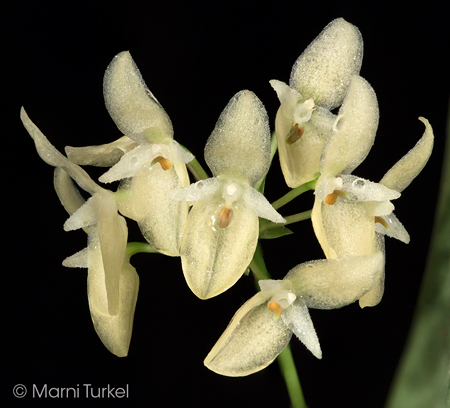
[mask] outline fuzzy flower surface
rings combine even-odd
[[[363,40],[358,28],[340,18],[330,22],[313,42],[306,49],[297,60],[292,69],[289,85],[277,80],[271,80],[270,83],[276,92],[281,105],[277,113],[275,124],[281,168],[286,182],[289,187],[294,188],[315,178],[319,172],[319,160],[323,145],[331,130],[336,117],[329,111],[341,105],[348,90],[352,76],[358,74],[361,68],[363,52]]]
[[[248,300],[236,313],[224,332],[205,359],[204,364],[213,371],[226,376],[245,376],[261,370],[271,364],[287,345],[294,333],[313,355],[320,359],[322,354],[318,338],[309,313],[308,308],[327,309],[339,308],[354,302],[364,295],[373,285],[375,276],[384,258],[379,251],[369,256],[313,261],[301,264],[292,269],[283,280],[259,280],[261,291]]]
[[[189,179],[185,163],[193,160],[194,156],[181,147],[173,138],[172,124],[168,115],[146,85],[129,52],[125,51],[114,57],[105,73],[103,86],[105,102],[107,109],[118,128],[125,136],[110,144],[106,145],[67,149],[69,158],[81,164],[94,164],[104,166],[113,166],[98,180],[107,183],[123,179],[119,189],[119,209],[122,214],[138,222],[141,231],[146,240],[161,253],[171,256],[179,256],[182,234],[188,211],[187,203],[174,200],[167,195],[170,190],[189,186]]]
[[[188,285],[199,298],[204,299],[210,298],[223,292],[233,285],[243,274],[251,261],[257,244],[259,229],[258,216],[277,223],[286,222],[273,208],[264,196],[252,187],[267,174],[270,164],[270,135],[267,114],[260,100],[250,91],[245,90],[236,94],[230,101],[220,116],[214,130],[208,140],[205,149],[205,160],[213,174],[212,178],[195,183],[184,189],[171,191],[171,198],[193,203],[186,225],[180,250],[184,275]]]
[[[394,206],[390,201],[400,197],[401,192],[423,168],[431,153],[433,136],[431,128],[425,119],[426,131],[416,150],[401,160],[383,179],[379,184],[350,174],[365,159],[373,144],[377,129],[379,116],[376,96],[370,85],[361,76],[353,76],[346,98],[339,111],[335,122],[322,150],[320,162],[321,175],[316,184],[314,205],[311,218],[316,236],[327,258],[368,255],[378,251],[384,252],[384,237],[379,235],[387,234],[407,243],[409,239],[409,235],[393,213]],[[374,306],[380,302],[384,289],[384,263],[379,272],[378,285],[359,302],[361,306]]]
[[[58,152],[31,120],[22,107],[21,118],[25,127],[35,142],[38,153],[45,162],[56,167],[54,181],[56,191],[64,207],[71,215],[64,225],[66,231],[82,228],[88,233],[88,247],[63,261],[63,265],[69,267],[88,267],[88,300],[94,327],[104,345],[114,354],[120,357],[127,356],[131,337],[133,320],[139,285],[139,277],[125,255],[128,231],[125,220],[118,212],[114,194],[110,191],[102,188],[92,181],[85,171]],[[92,195],[85,203],[71,179],[75,181],[82,189]]]

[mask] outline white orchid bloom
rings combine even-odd
[[[88,267],[88,297],[90,310],[95,329],[104,345],[114,354],[120,357],[127,355],[131,337],[134,313],[139,285],[138,275],[125,256],[127,240],[127,226],[124,218],[118,214],[115,198],[113,193],[100,187],[77,165],[71,162],[59,152],[55,148],[29,118],[22,107],[21,118],[25,127],[35,142],[38,153],[43,160],[56,168],[54,181],[55,187],[62,204],[71,215],[64,225],[66,231],[82,228],[86,230],[88,235],[88,247],[63,261],[65,267]],[[85,203],[70,178],[76,181],[79,186],[92,195]]]
[[[384,238],[376,235],[376,232],[390,235],[409,243],[409,235],[393,213],[394,207],[390,200],[397,199],[404,187],[410,183],[426,163],[431,152],[432,142],[432,131],[426,121],[427,129],[423,138],[425,142],[420,142],[421,152],[408,154],[386,176],[380,183],[375,183],[350,174],[366,157],[374,141],[378,123],[378,107],[375,94],[369,84],[362,77],[356,76],[352,78],[347,96],[340,110],[335,124],[323,148],[321,159],[321,176],[317,182],[315,192],[315,201],[311,217],[315,233],[327,258],[368,255],[378,250],[384,252]],[[378,275],[378,284],[365,296],[360,301],[361,307],[377,305],[381,299],[384,289],[384,264]]]
[[[335,116],[329,111],[341,105],[348,90],[352,76],[359,73],[361,67],[363,51],[363,41],[358,28],[347,22],[343,18],[338,18],[329,23],[319,35],[306,49],[297,60],[292,69],[289,85],[277,80],[269,81],[277,93],[281,105],[277,113],[275,124],[281,166],[287,185],[292,188],[296,187],[315,178],[319,172],[319,160],[322,148],[335,120]]]
[[[376,96],[370,85],[361,76],[353,76],[348,93],[339,111],[337,119],[323,148],[320,161],[321,175],[316,184],[315,193],[315,201],[311,217],[316,236],[327,258],[368,255],[375,251],[375,233],[374,216],[386,215],[392,212],[393,206],[389,201],[397,198],[401,195],[396,191],[350,174],[365,158],[373,144],[377,129],[379,116]],[[369,214],[364,204],[369,201],[379,203],[375,214]]]
[[[252,188],[268,171],[270,164],[270,134],[267,115],[263,105],[254,93],[246,90],[238,93],[232,98],[220,116],[215,128],[207,142],[205,149],[205,159],[214,177],[206,180],[200,181],[184,189],[171,191],[171,198],[194,203],[187,220],[180,252],[184,274],[188,285],[199,298],[206,299],[220,294],[236,283],[245,271],[251,261],[257,244],[259,229],[258,217],[262,217],[274,222],[281,223],[285,221],[274,209],[262,194]]]
[[[373,286],[374,278],[384,258],[379,251],[369,256],[314,261],[301,264],[292,269],[283,280],[266,280],[258,281],[262,290],[245,303],[236,313],[226,329],[206,358],[204,364],[213,371],[226,376],[245,376],[263,369],[273,362],[289,342],[293,333],[300,339],[313,355],[320,359],[323,354],[307,308],[328,309],[339,308],[354,302],[362,296]]]
[[[188,211],[188,203],[172,200],[167,194],[172,189],[189,186],[189,179],[185,165],[195,157],[173,140],[173,131],[170,119],[160,104],[147,87],[129,52],[123,52],[115,56],[105,72],[104,83],[104,95],[106,107],[120,131],[126,136],[108,145],[75,149],[68,147],[67,151],[70,158],[80,164],[113,165],[99,180],[108,183],[118,180],[124,180],[120,187],[119,209],[122,214],[137,221],[141,231],[146,240],[160,252],[170,256],[178,256],[182,233]]]

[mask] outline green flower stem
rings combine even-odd
[[[282,352],[277,358],[280,368],[281,374],[283,375],[291,402],[291,408],[307,408],[303,395],[302,389],[289,344],[288,344]],[[259,241],[253,258],[249,266],[253,273],[256,282],[260,280],[268,279],[272,278],[267,270],[263,257],[263,252]]]
[[[288,225],[297,222],[305,220],[312,218],[311,217],[312,210],[307,210],[307,211],[284,217],[286,221],[286,223],[282,225]]]
[[[193,175],[197,181],[202,180],[208,179],[210,177],[209,176],[200,164],[197,159],[193,160],[186,165],[189,170]]]
[[[286,385],[291,402],[291,407],[294,408],[307,408],[307,407],[300,384],[300,382],[289,343],[278,357],[277,360],[279,364],[281,372],[285,380]]]
[[[192,161],[187,164],[187,167],[197,181],[202,180],[204,180],[210,178],[209,176],[200,164],[197,159],[194,158]],[[184,146],[180,144],[181,147],[185,150],[190,153],[192,153],[189,149]]]
[[[272,203],[272,205],[274,209],[278,209],[280,208],[298,196],[307,191],[315,189],[315,187],[317,179],[315,179],[300,186],[293,189],[289,192],[279,199]]]
[[[128,244],[127,242],[126,253],[126,257],[130,258],[132,256],[138,253],[159,253],[156,249],[149,244],[148,243],[136,242],[129,242]]]

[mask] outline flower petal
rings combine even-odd
[[[77,268],[88,268],[88,248],[85,248],[68,257],[63,260],[62,265],[66,267]]]
[[[121,132],[140,144],[148,141],[157,142],[158,137],[173,137],[173,128],[169,117],[160,104],[147,87],[137,67],[128,51],[124,51],[115,56],[109,65],[105,73],[103,87],[106,107],[112,118]]]
[[[286,221],[273,207],[265,197],[265,196],[253,188],[248,186],[245,188],[243,188],[243,194],[242,198],[246,206],[254,211],[258,217],[264,218],[269,220],[275,223],[286,223]]]
[[[314,356],[321,360],[322,356],[322,353],[317,335],[315,330],[307,307],[304,299],[298,297],[291,306],[284,309],[281,318],[288,328],[292,331]]]
[[[284,280],[290,280],[295,294],[303,298],[308,308],[325,309],[333,309],[342,307],[352,303],[359,299],[373,287],[375,277],[380,268],[380,265],[384,264],[384,258],[381,251],[377,251],[371,255],[365,256],[355,256],[336,259],[320,260],[308,262],[299,265],[294,268],[285,276]]]
[[[214,176],[223,175],[238,179],[246,180],[252,186],[267,173],[270,163],[271,140],[267,114],[263,105],[253,92],[245,90],[236,94],[230,101],[221,114],[212,133],[207,142],[205,149],[205,160]]]
[[[311,218],[316,236],[327,258],[340,258],[350,256],[355,256],[368,255],[374,252],[375,229],[373,217],[369,215],[363,203],[348,200],[343,197],[339,197],[334,205],[328,205],[316,198]]]
[[[124,154],[121,159],[98,179],[103,183],[110,183],[114,181],[120,180],[134,176],[144,165],[152,160],[152,148],[151,144],[137,145],[139,146]]]
[[[202,299],[207,299],[222,293],[236,283],[246,270],[252,259],[257,244],[259,228],[258,218],[253,210],[241,204],[233,205],[231,221],[226,228],[219,228],[220,213],[223,207],[221,204],[222,200],[220,191],[214,199],[204,200],[194,203],[187,220],[180,252],[182,261],[183,272],[188,285],[195,295]]]
[[[275,124],[281,168],[287,185],[292,188],[299,186],[315,178],[320,170],[320,157],[324,143],[328,135],[335,120],[335,115],[320,107],[316,107],[312,114],[311,119],[302,125],[304,132],[300,139],[291,144],[286,144],[286,138],[290,134],[293,124],[293,118],[286,116],[282,105],[280,106],[275,120]]]
[[[184,148],[177,142],[175,140],[171,140],[170,143],[170,148],[173,159],[184,164],[186,164],[190,162],[195,159],[195,156]]]
[[[192,203],[201,200],[209,198],[218,192],[222,184],[218,177],[214,177],[205,180],[201,180],[187,187],[180,189],[176,189],[169,191],[168,196],[175,200],[184,201]]]
[[[67,212],[71,215],[77,210],[85,203],[85,199],[81,195],[70,177],[66,172],[66,171],[58,167],[54,170],[54,184],[55,190],[63,206]]]
[[[359,300],[359,304],[361,308],[368,307],[372,307],[377,305],[381,300],[384,293],[385,273],[385,249],[384,236],[380,234],[376,234],[376,247],[377,251],[382,254],[382,258],[379,262],[376,267],[377,270],[374,276],[374,284],[371,290],[370,290],[363,296]]]
[[[126,204],[129,208],[128,213],[136,220],[145,239],[161,253],[171,256],[178,256],[184,227],[188,213],[188,203],[175,200],[168,195],[172,189],[181,189],[188,178],[185,164],[175,165],[169,170],[163,170],[159,164],[152,166],[148,163],[141,168],[133,178],[131,182],[121,187],[122,193],[128,194]],[[123,209],[124,202],[120,205]]]
[[[321,173],[334,175],[351,173],[365,158],[373,145],[378,125],[379,113],[377,99],[375,93],[370,85],[366,80],[356,75],[352,77],[349,89],[345,99],[339,111],[338,116],[331,132],[324,145],[321,160]]]
[[[238,310],[226,329],[204,361],[206,367],[219,374],[233,377],[249,375],[263,369],[273,362],[289,342],[292,333],[281,319],[275,320],[274,316],[267,306],[268,295],[263,292],[259,292],[249,300]]]
[[[377,223],[375,227],[376,232],[391,237],[395,238],[407,244],[410,242],[410,237],[408,233],[402,223],[397,218],[394,213],[389,213],[391,214],[381,216],[385,221],[389,227],[389,229],[387,229],[383,226]]]
[[[325,233],[322,217],[322,201],[316,195],[315,200],[311,214],[311,219],[315,235],[327,259],[332,259],[337,257],[335,250],[331,248],[327,240]]]
[[[379,183],[375,183],[365,179],[352,175],[342,175],[343,185],[342,190],[349,195],[348,199],[354,201],[387,201],[399,198],[400,194],[398,191],[390,189]]]
[[[93,225],[96,225],[98,220],[98,212],[101,205],[101,197],[97,194],[93,194],[95,195],[91,197],[69,217],[66,221],[63,227],[65,231],[70,231],[75,230],[81,228],[86,228]]]
[[[393,204],[389,201],[367,201],[369,202],[364,202],[364,204],[369,214],[374,217],[381,216],[389,215],[393,212],[395,208]],[[381,232],[381,230],[378,230],[376,226],[376,232]]]
[[[396,190],[400,192],[404,190],[421,171],[427,162],[431,154],[434,141],[434,137],[432,128],[427,119],[422,117],[418,118],[425,124],[426,129],[422,137],[411,150],[396,163],[384,176],[380,182],[382,184],[389,188]]]
[[[102,260],[103,267],[105,271],[105,285],[107,293],[108,305],[108,310],[111,315],[116,315],[119,311],[119,285],[121,270],[124,261],[128,232],[125,219],[118,214],[116,205],[112,192],[106,195],[102,194],[102,199],[101,206],[98,210],[98,220],[96,228],[98,235],[98,244],[101,250]],[[89,240],[92,233],[88,232]],[[91,242],[88,247],[92,247]]]
[[[133,140],[125,136],[124,136],[115,141],[107,144],[95,146],[76,147],[66,146],[65,151],[69,160],[80,165],[89,165],[101,167],[110,167],[117,163],[123,155],[125,153],[135,148],[138,144]]]
[[[82,189],[91,194],[98,192],[100,188],[89,176],[82,168],[70,161],[57,150],[48,140],[45,136],[29,118],[22,106],[20,116],[25,128],[33,139],[35,143],[37,151],[40,157],[48,164],[55,167],[59,167],[65,170],[70,176]]]
[[[346,94],[352,75],[359,73],[362,64],[363,48],[363,40],[358,28],[342,19],[338,18],[329,23],[319,35],[306,49],[296,61],[292,69],[290,81],[290,86],[298,91],[306,99],[313,98],[315,104],[331,109],[340,105]]]
[[[134,267],[125,261],[121,269],[120,279],[119,310],[116,315],[112,315],[106,311],[104,307],[105,295],[106,295],[103,283],[105,279],[103,269],[89,269],[88,276],[88,291],[89,305],[94,327],[100,339],[108,350],[119,357],[127,356],[132,333],[133,321],[139,286],[139,278]]]

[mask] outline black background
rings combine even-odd
[[[80,231],[65,233],[62,226],[67,217],[52,188],[53,169],[38,158],[32,141],[18,119],[20,106],[25,106],[30,117],[61,152],[66,145],[79,146],[107,143],[121,136],[103,105],[102,78],[109,61],[119,52],[129,49],[148,85],[172,119],[176,140],[190,148],[203,164],[203,147],[227,101],[242,88],[254,91],[266,106],[272,126],[279,103],[269,79],[288,81],[292,65],[301,52],[333,18],[343,17],[361,30],[365,47],[361,75],[369,81],[377,93],[380,109],[380,123],[374,148],[354,174],[376,181],[417,142],[425,129],[417,116],[427,117],[435,130],[435,148],[430,163],[396,203],[396,213],[412,237],[409,245],[387,238],[386,292],[380,305],[362,310],[355,304],[333,311],[310,311],[323,349],[323,361],[316,360],[296,338],[290,342],[309,407],[382,407],[407,334],[426,261],[442,161],[449,90],[449,38],[445,13],[434,2],[394,4],[386,8],[376,2],[349,4],[338,2],[158,2],[24,2],[4,10],[1,27],[2,113],[3,132],[2,173],[2,209],[6,239],[2,252],[3,328],[1,342],[3,379],[0,398],[8,406],[89,406],[105,404],[125,406],[288,407],[289,401],[276,363],[249,378],[225,378],[205,369],[202,361],[241,304],[255,293],[252,277],[244,277],[225,294],[207,301],[198,300],[185,285],[179,259],[141,253],[131,258],[141,282],[129,357],[118,359],[102,346],[92,327],[86,296],[86,270],[62,268],[61,260],[86,246],[86,236]],[[295,264],[323,257],[308,220],[292,227],[296,235],[263,242],[267,265],[274,278],[282,278]],[[88,383],[95,387],[129,387],[130,394],[127,400],[66,400],[36,400],[30,396],[32,384],[51,387],[76,387]],[[276,157],[267,180],[266,195],[271,202],[287,192]],[[306,194],[281,210],[283,216],[306,210],[312,207],[312,194]],[[26,385],[30,391],[22,401],[12,398],[12,387],[18,383]],[[141,240],[137,226],[129,221],[130,240]],[[104,171],[87,169],[96,178]]]

